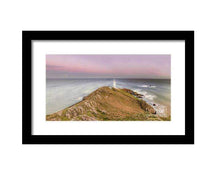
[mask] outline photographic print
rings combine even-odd
[[[64,55],[48,54],[46,57],[46,120],[49,121],[171,121],[171,107],[170,103],[171,99],[171,82],[170,78],[171,74],[171,55],[167,54],[155,55],[151,54],[145,55],[74,55]]]
[[[23,75],[23,86],[22,91],[23,105],[22,140],[23,144],[194,144],[194,31],[188,31],[23,31],[22,35]]]

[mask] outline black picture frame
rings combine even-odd
[[[194,31],[23,31],[22,34],[22,143],[25,144],[194,144]],[[101,40],[105,41],[110,40],[142,40],[140,41],[149,40],[185,40],[185,135],[32,135],[32,44],[32,40]]]

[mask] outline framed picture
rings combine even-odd
[[[22,35],[23,81],[23,107],[22,144],[28,144],[194,144],[194,31],[189,31],[23,31]]]

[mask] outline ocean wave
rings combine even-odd
[[[138,93],[143,94],[143,93],[144,92],[139,89],[134,89],[133,91]],[[145,93],[147,93],[146,91]]]
[[[145,94],[144,93],[144,97],[149,100],[153,100],[157,97],[155,95]]]
[[[157,114],[158,114],[163,117],[166,117],[167,115],[167,110],[168,110],[166,106],[157,104],[158,105],[154,106],[155,111],[156,109]]]
[[[146,88],[150,86],[146,85],[139,85],[139,87],[146,87]]]
[[[78,97],[77,100],[82,100],[84,98],[82,97]]]
[[[148,88],[156,88],[156,86],[154,85],[139,85],[139,87]]]
[[[145,99],[146,98],[148,100],[149,100],[153,101],[157,96],[156,95],[148,94],[149,93],[145,91],[145,92],[142,91],[138,89],[133,90],[138,93],[143,95]]]

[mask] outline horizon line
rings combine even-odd
[[[118,77],[114,78],[115,77],[94,77],[82,78],[78,77],[80,78],[45,78],[48,79],[158,79],[171,80],[171,78],[131,78],[127,77],[129,78]]]

